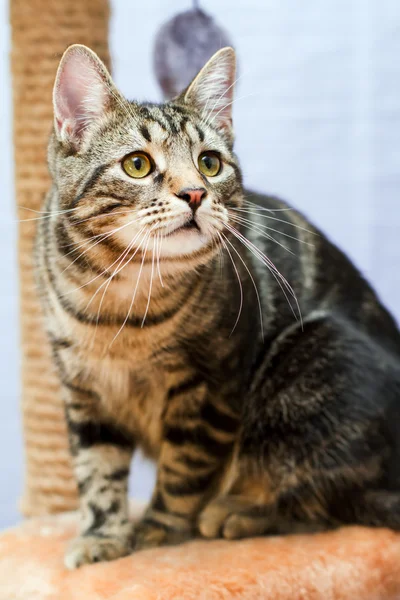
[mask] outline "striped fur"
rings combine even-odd
[[[324,528],[347,522],[400,527],[400,511],[397,415],[400,396],[400,337],[393,320],[349,261],[299,214],[278,199],[243,193],[239,164],[233,152],[229,110],[220,100],[234,80],[234,55],[229,48],[217,54],[182,96],[164,105],[129,103],[117,91],[103,65],[90,50],[74,45],[63,58],[55,86],[55,125],[49,147],[49,163],[53,180],[38,231],[36,249],[36,274],[54,359],[62,385],[71,448],[81,503],[81,536],[67,549],[66,564],[71,568],[93,561],[112,559],[136,549],[185,540],[199,530],[205,537],[228,537]],[[157,481],[152,500],[142,522],[132,531],[127,512],[127,480],[132,454],[138,447],[157,462]],[[131,179],[121,169],[122,158],[138,149],[150,155],[154,169],[145,179]],[[224,166],[215,178],[204,177],[197,167],[197,157],[206,150],[217,152]],[[184,227],[193,217],[192,208],[179,195],[187,187],[207,190],[190,228]],[[278,272],[291,283],[290,290]]]

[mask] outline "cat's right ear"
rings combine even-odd
[[[208,123],[212,124],[225,135],[232,139],[233,135],[232,128],[232,111],[233,97],[236,73],[236,64],[235,51],[230,47],[226,47],[221,49],[213,55],[185,91],[178,97],[177,102],[182,102],[194,106]]]
[[[72,45],[65,52],[60,62],[55,82],[53,94],[54,121],[57,138],[62,142],[72,144],[75,148],[79,148],[83,141],[89,134],[95,123],[99,121],[118,93],[106,68],[96,54],[84,45]]]

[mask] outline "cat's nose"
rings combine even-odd
[[[206,196],[207,192],[205,188],[183,188],[176,196],[186,201],[192,209],[195,212],[200,205],[204,197]]]

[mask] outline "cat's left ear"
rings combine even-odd
[[[202,69],[186,90],[177,100],[195,106],[206,120],[227,135],[232,138],[232,108],[236,70],[236,62],[235,51],[230,47],[225,47],[214,54]]]
[[[73,45],[66,50],[61,60],[56,77],[53,94],[54,122],[56,135],[61,142],[69,143],[78,149],[111,105],[118,93],[106,68],[96,54],[84,45]]]

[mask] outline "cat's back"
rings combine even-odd
[[[400,354],[400,335],[395,320],[383,305],[372,287],[361,274],[350,258],[333,243],[300,212],[284,201],[276,197],[250,192],[246,192],[244,207],[238,213],[237,224],[244,228],[244,235],[265,255],[272,265],[269,275],[270,283],[281,310],[289,314],[288,305],[292,314],[300,311],[303,319],[313,312],[325,313],[344,320],[367,333],[390,350]]]

